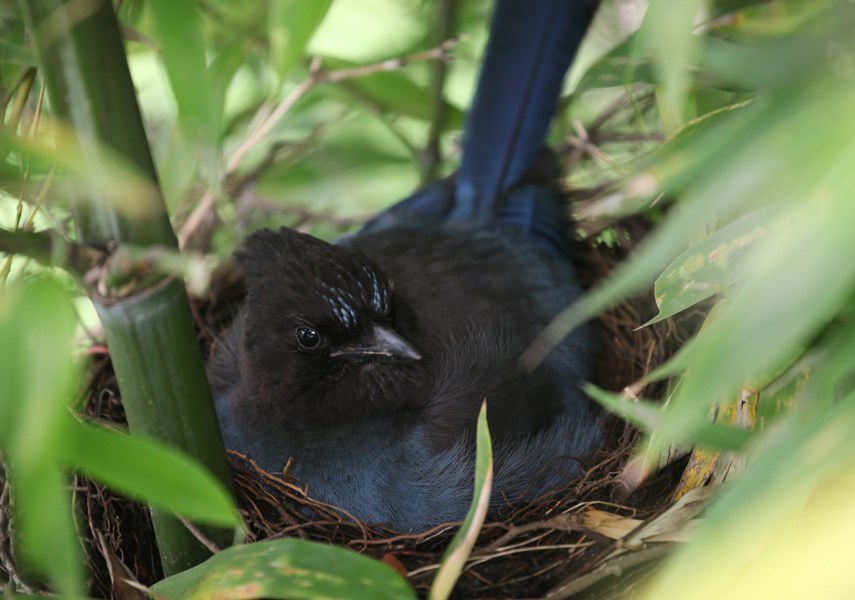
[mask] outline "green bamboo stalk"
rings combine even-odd
[[[105,300],[95,305],[106,332],[117,378],[128,420],[134,432],[164,440],[199,457],[225,456],[215,414],[211,409],[211,398],[183,283],[174,279],[167,279],[140,294],[117,301]],[[208,558],[211,553],[198,543],[180,521],[158,512],[151,511],[164,571],[167,575],[177,573]],[[209,462],[208,467],[224,482],[229,481],[230,475],[226,461]],[[204,530],[219,548],[230,544],[230,532]]]
[[[36,44],[53,114],[68,122],[76,130],[78,149],[93,166],[102,164],[103,144],[135,167],[157,193],[144,195],[133,218],[119,211],[117,202],[100,189],[87,190],[87,201],[78,203],[73,209],[79,242],[100,246],[123,243],[178,247],[167,215],[132,84],[117,20],[109,0],[94,0],[84,3],[71,0],[19,0],[19,5]],[[231,488],[230,473],[189,311],[189,303],[182,283],[164,278],[147,289],[134,290],[123,298],[92,297],[103,323],[131,432],[157,437],[197,458]],[[169,575],[187,569],[210,554],[173,516],[152,513],[165,574]],[[203,530],[220,547],[229,543],[222,531]]]
[[[83,3],[66,0],[18,0],[38,51],[42,73],[51,101],[51,111],[73,125],[79,136],[80,151],[96,160],[101,158],[97,143],[105,144],[127,160],[157,188],[157,176],[136,99],[115,14],[109,1],[99,0]],[[175,245],[175,237],[168,219],[163,199],[154,194],[141,199],[148,205],[138,207],[142,217],[128,218],[115,209],[115,199],[106,196],[100,189],[88,190],[87,202],[75,206],[75,222],[80,242],[94,245],[111,242],[133,241],[140,244]]]

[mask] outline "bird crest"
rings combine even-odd
[[[288,228],[283,228],[277,231],[258,231],[248,238],[242,250],[237,253],[238,260],[246,271],[251,297],[254,289],[259,300],[268,305],[274,297],[287,304],[287,312],[300,312],[314,324],[332,321],[340,328],[351,331],[362,325],[365,320],[387,320],[390,314],[392,283],[379,267],[359,251],[328,243]]]

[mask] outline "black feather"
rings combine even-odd
[[[465,124],[463,165],[456,176],[429,185],[376,217],[358,234],[335,245],[286,229],[253,233],[237,256],[247,272],[247,301],[233,326],[216,347],[208,369],[226,444],[251,456],[265,469],[276,472],[293,457],[292,473],[319,499],[342,506],[360,518],[417,530],[464,516],[471,500],[474,454],[472,438],[479,407],[485,398],[496,457],[493,505],[514,498],[531,497],[571,477],[599,443],[598,411],[577,385],[590,375],[595,346],[589,327],[574,330],[533,373],[522,370],[517,358],[552,318],[581,294],[573,264],[565,199],[551,182],[534,174],[565,74],[597,4],[590,0],[499,0],[475,101]]]

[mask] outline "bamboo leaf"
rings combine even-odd
[[[332,0],[273,0],[269,5],[269,24],[268,33],[272,65],[282,78],[286,77],[303,54],[311,38],[327,14],[332,4]]]
[[[722,291],[746,275],[739,267],[754,246],[755,241],[765,235],[769,215],[768,211],[757,210],[729,224],[700,242],[693,245],[674,260],[656,280],[654,294],[660,313],[645,325],[661,321]]]
[[[216,108],[223,103],[214,93],[217,89],[213,84],[208,68],[201,19],[195,4],[187,1],[161,0],[149,0],[148,5],[151,9],[155,28],[155,33],[173,93],[177,102],[179,123],[189,137],[204,146],[211,147],[219,132],[219,115]]]
[[[54,186],[52,199],[56,202],[62,198],[95,210],[103,196],[109,196],[111,208],[124,217],[144,219],[157,215],[161,209],[154,207],[154,201],[161,202],[160,194],[155,184],[126,159],[109,147],[79,131],[75,131],[62,122],[43,117],[44,128],[49,134],[41,131],[33,138],[23,138],[0,128],[0,145],[18,153],[35,170],[46,173],[54,166],[60,167],[70,176],[63,178],[63,186]],[[92,189],[99,189],[99,197],[90,197],[85,193]],[[79,146],[81,142],[91,151],[87,154],[80,153]],[[92,154],[97,154],[98,162],[92,160]]]
[[[757,450],[757,456],[738,485],[727,488],[710,508],[702,524],[695,530],[693,543],[682,548],[657,575],[645,598],[672,597],[678,589],[680,597],[702,599],[723,597],[741,599],[768,597],[785,599],[850,597],[855,591],[855,580],[848,550],[855,521],[852,499],[855,495],[855,438],[851,435],[855,422],[855,398],[850,396],[832,409],[812,419],[804,414],[791,414]]]
[[[83,589],[83,579],[76,533],[72,518],[67,479],[59,468],[60,458],[67,443],[62,424],[67,417],[65,401],[69,397],[76,372],[71,357],[71,342],[76,322],[75,315],[66,290],[54,280],[41,279],[5,290],[0,303],[0,449],[7,459],[17,518],[17,537],[24,555],[39,572],[48,576],[56,589],[68,597],[77,596]]]
[[[630,400],[620,395],[605,391],[588,383],[583,389],[589,396],[610,411],[620,416],[648,432],[661,432],[671,417],[669,410],[657,403],[641,400]],[[688,433],[673,433],[669,428],[667,440],[690,441],[705,446],[736,451],[742,449],[752,436],[750,432],[731,428],[717,423],[707,423]]]
[[[676,3],[665,0],[653,0],[650,4],[642,29],[642,35],[647,45],[653,52],[653,67],[657,80],[662,87],[659,97],[662,120],[666,132],[674,132],[682,122],[682,113],[685,99],[689,89],[690,79],[687,67],[694,57],[697,40],[692,27],[700,8],[706,4],[705,0],[686,0]]]
[[[115,490],[133,497],[161,510],[172,512],[201,523],[237,528],[242,524],[231,496],[219,481],[199,463],[154,440],[131,436],[118,432],[73,422],[68,430],[68,451],[64,458],[69,466]]]
[[[745,269],[753,275],[731,293],[726,310],[681,351],[674,362],[685,368],[691,366],[683,379],[680,391],[673,399],[667,419],[660,423],[660,434],[685,436],[703,425],[708,404],[734,391],[741,386],[776,375],[802,353],[809,342],[833,317],[850,298],[855,282],[855,263],[838,260],[855,252],[852,237],[846,229],[834,226],[833,221],[855,219],[855,213],[847,196],[825,195],[820,187],[816,195],[806,199],[799,208],[789,213],[785,222],[760,244]],[[855,147],[833,161],[828,172],[829,181],[844,183],[853,176],[844,172],[855,156]],[[739,344],[734,344],[734,332],[739,332]],[[823,239],[823,244],[814,244],[816,239]]]
[[[156,597],[166,600],[238,600],[256,598],[269,598],[293,600],[322,598],[407,599],[415,598],[414,592],[400,575],[384,564],[342,548],[296,539],[289,538],[232,547],[212,557],[202,564],[161,581],[151,588]]]
[[[453,588],[463,569],[476,542],[488,510],[493,478],[493,459],[490,435],[487,423],[487,404],[484,400],[479,416],[476,434],[476,459],[475,482],[473,499],[464,522],[447,549],[428,595],[431,600],[444,600],[450,597]]]

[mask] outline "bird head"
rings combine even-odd
[[[359,251],[324,242],[313,237],[287,228],[278,231],[264,230],[251,235],[236,256],[246,273],[247,298],[241,357],[242,380],[254,389],[256,395],[282,397],[291,405],[302,400],[312,403],[334,395],[337,405],[345,404],[356,409],[380,395],[382,386],[411,372],[401,364],[421,360],[420,352],[404,337],[411,326],[397,318],[393,284],[378,266]]]

